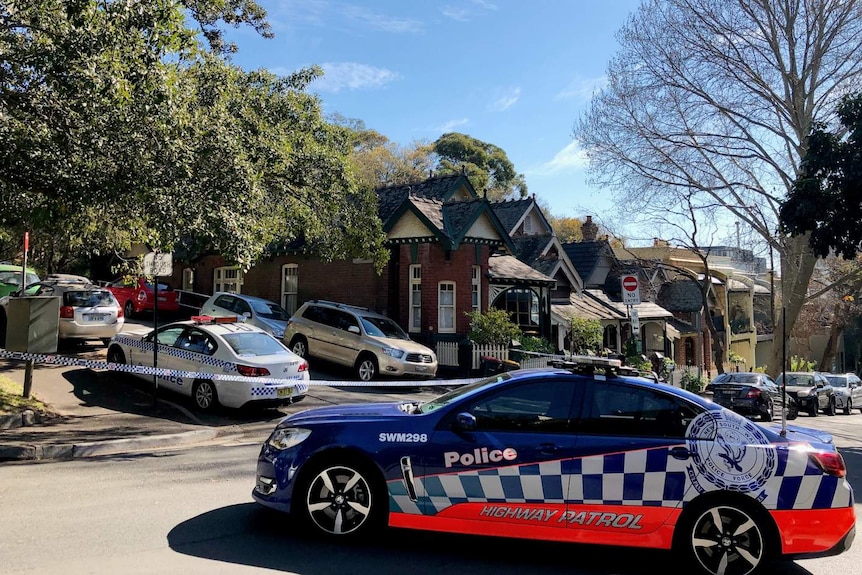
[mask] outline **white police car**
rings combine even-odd
[[[838,554],[851,546],[855,532],[854,498],[843,460],[827,433],[798,427],[762,426],[692,393],[627,374],[615,359],[578,358],[577,362],[553,368],[513,371],[470,383],[430,401],[333,406],[302,411],[284,418],[260,449],[253,499],[264,506],[285,512],[322,534],[345,537],[362,535],[384,526],[594,544],[675,549],[700,573],[744,575],[762,570],[774,558]]]
[[[226,407],[237,408],[250,404],[262,406],[294,403],[304,398],[308,390],[309,373],[307,361],[295,354],[269,333],[236,317],[195,316],[191,320],[171,323],[148,333],[120,333],[111,339],[107,352],[107,362],[132,366],[122,371],[130,371],[136,376],[152,381],[154,362],[154,343],[159,343],[155,365],[160,371],[157,376],[161,387],[192,397],[196,407],[202,410],[209,410],[220,404]]]

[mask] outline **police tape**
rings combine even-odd
[[[151,375],[164,378],[173,377],[254,383],[269,385],[292,385],[301,384],[311,386],[342,387],[406,387],[459,386],[477,381],[482,378],[403,380],[375,380],[371,382],[359,381],[302,380],[297,377],[291,378],[254,377],[238,375],[206,372],[193,372],[160,368],[147,366],[122,364],[104,361],[75,358],[66,356],[9,351],[5,349],[0,349],[0,358],[64,366],[73,366],[122,372],[140,375]]]

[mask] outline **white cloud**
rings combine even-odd
[[[543,164],[536,169],[528,171],[528,174],[539,175],[548,175],[563,172],[570,172],[580,170],[587,166],[588,160],[585,151],[581,149],[577,141],[572,141],[555,155],[553,159]]]
[[[466,22],[470,20],[471,12],[467,9],[449,6],[443,7],[442,14],[445,16],[453,20],[460,22]]]
[[[576,78],[571,81],[569,85],[555,96],[554,100],[567,99],[589,100],[595,92],[603,88],[607,82],[607,76],[592,78]]]
[[[448,133],[453,131],[457,127],[465,125],[469,123],[469,118],[460,118],[462,119],[450,120],[442,125],[437,129],[442,133]]]
[[[497,10],[497,5],[492,2],[488,0],[472,0],[473,3],[478,5],[488,10]]]
[[[373,28],[387,32],[396,33],[416,33],[422,31],[422,25],[419,21],[408,18],[403,18],[395,17],[373,11],[361,6],[351,5],[343,5],[342,12],[346,18],[369,25]]]
[[[520,86],[506,90],[508,91],[500,96],[489,105],[489,111],[502,112],[509,108],[519,100],[521,91]]]
[[[363,64],[351,62],[321,63],[325,76],[314,81],[311,87],[322,92],[338,92],[343,89],[354,90],[381,88],[390,83],[400,78],[398,74],[392,71]]]

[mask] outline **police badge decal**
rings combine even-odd
[[[759,448],[769,444],[769,440],[755,423],[735,413],[710,411],[697,416],[689,426],[687,444],[696,470],[689,465],[688,476],[699,493],[719,489],[750,493],[762,488],[774,474],[776,467],[775,450]],[[701,484],[704,479],[709,485]]]

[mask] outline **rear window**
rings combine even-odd
[[[68,291],[63,294],[63,301],[65,306],[81,307],[104,306],[110,306],[115,305],[115,301],[111,293],[106,290],[83,290],[79,291]]]
[[[847,378],[844,376],[826,376],[827,379],[833,387],[847,387],[848,383],[847,382]]]
[[[249,333],[234,333],[222,335],[227,343],[236,354],[240,356],[258,356],[282,354],[286,355],[290,353],[286,347],[270,335],[263,332],[253,332]]]

